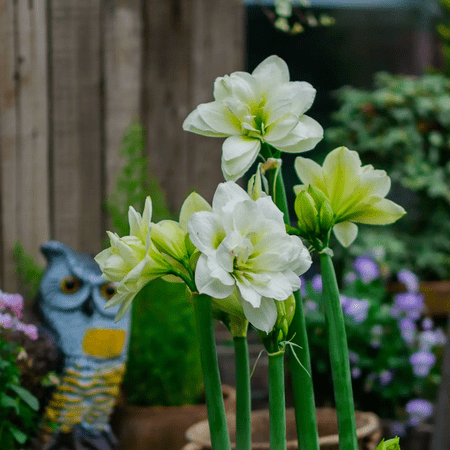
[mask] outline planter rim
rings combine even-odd
[[[191,426],[186,432],[186,438],[193,443],[211,448],[211,443],[209,433],[208,420],[206,419]],[[369,435],[380,428],[380,420],[377,415],[371,412],[366,412],[356,411],[355,414],[363,418],[367,421],[364,425],[357,428],[357,438],[359,439]],[[319,445],[334,444],[338,444],[338,435],[336,434],[319,437]],[[268,410],[258,410],[252,412],[252,418],[255,418],[263,416],[268,416]],[[287,440],[287,448],[292,450],[298,448],[297,440]],[[270,449],[270,444],[267,442],[253,442],[261,449]],[[234,422],[235,418],[235,413],[227,413],[227,417],[228,421]],[[318,408],[315,410],[330,413],[335,410],[331,408]],[[236,443],[232,441],[231,446],[232,450],[236,448]],[[294,409],[289,407],[286,411],[289,411],[293,413]],[[208,432],[204,434],[204,430],[208,430]]]

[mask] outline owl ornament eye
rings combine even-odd
[[[108,300],[109,300],[115,295],[117,291],[117,287],[115,283],[106,283],[101,286],[101,292],[104,298]]]
[[[72,294],[76,293],[79,289],[81,284],[79,279],[77,277],[71,276],[65,276],[61,281],[61,291],[66,294]]]

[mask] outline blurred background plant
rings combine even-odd
[[[384,419],[394,419],[401,426],[414,425],[431,416],[440,380],[445,334],[427,315],[423,294],[419,293],[419,281],[414,273],[406,269],[400,270],[396,275],[401,292],[390,293],[386,285],[391,276],[386,265],[375,261],[372,255],[356,257],[350,268],[346,269],[341,294],[341,300],[346,323],[356,407],[361,410],[371,410]],[[318,274],[305,284],[303,293],[315,385],[321,388],[316,393],[318,405],[333,403],[332,389],[328,387],[329,361],[327,356],[327,337],[325,331],[325,318],[321,302],[321,279]]]
[[[34,325],[26,324],[21,321],[24,302],[22,297],[18,294],[7,294],[0,291],[0,440],[2,449],[8,450],[13,449],[24,449],[32,436],[37,429],[39,417],[37,413],[39,405],[38,399],[29,392],[22,384],[21,367],[30,363],[30,357],[24,347],[17,343],[17,334],[23,335],[28,340],[34,340],[38,339],[37,329]]]
[[[373,90],[358,89],[346,86],[336,92],[340,108],[332,117],[336,126],[327,129],[325,135],[328,142],[333,147],[343,145],[360,153],[364,164],[372,164],[377,168],[386,170],[394,182],[393,196],[409,212],[404,218],[386,231],[363,229],[354,252],[373,247],[374,243],[383,244],[394,271],[406,266],[417,273],[422,280],[448,279],[450,275],[450,82],[443,74],[437,73],[414,77],[378,72],[375,77]]]

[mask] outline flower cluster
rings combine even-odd
[[[437,356],[439,348],[444,346],[446,339],[445,334],[441,328],[436,328],[432,319],[426,316],[426,308],[423,296],[419,291],[419,282],[415,274],[405,268],[397,274],[397,278],[405,287],[407,291],[392,294],[387,291],[385,278],[377,262],[368,256],[360,256],[353,261],[352,270],[345,274],[345,284],[340,297],[345,316],[349,346],[349,354],[355,399],[361,403],[359,407],[369,407],[383,417],[405,420],[406,424],[414,426],[431,415],[433,409],[432,402],[437,391],[440,369]],[[304,283],[306,296],[305,300],[306,319],[309,332],[313,366],[317,372],[324,372],[328,362],[322,357],[326,343],[322,336],[325,325],[325,317],[318,306],[321,300],[321,275],[317,275],[309,282]],[[383,402],[373,401],[374,395],[383,397]]]
[[[0,311],[8,310],[11,312],[0,312],[0,330],[16,330],[22,332],[30,338],[35,341],[38,337],[38,331],[36,326],[31,324],[26,324],[19,320],[22,318],[22,312],[24,304],[23,297],[18,294],[8,294],[0,291]]]

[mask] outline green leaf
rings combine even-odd
[[[27,439],[27,435],[23,432],[11,424],[9,423],[8,422],[7,426],[9,430],[15,439],[19,444],[24,444]]]
[[[0,407],[9,408],[14,408],[17,413],[19,413],[19,408],[17,403],[14,398],[11,397],[4,393],[0,393]]]
[[[7,386],[12,390],[17,393],[17,394],[20,398],[22,400],[27,404],[36,412],[39,408],[39,404],[38,399],[34,396],[26,389],[20,386],[19,386],[11,384]]]

